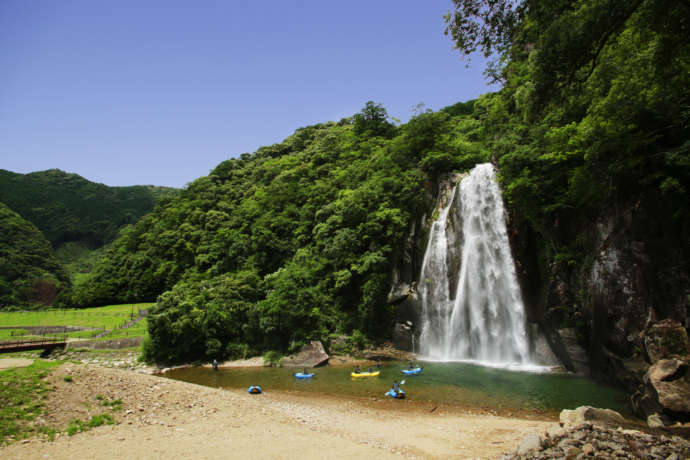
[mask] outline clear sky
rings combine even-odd
[[[343,3],[330,0],[187,0],[0,0],[0,168],[22,173],[53,168],[77,173],[90,180],[111,185],[153,184],[179,187],[208,172],[223,160],[282,140],[300,127],[353,115],[369,100],[384,104],[390,116],[406,121],[419,102],[434,110],[491,91],[483,75],[484,60],[473,57],[469,69],[444,33],[443,15],[453,6],[451,0],[351,0]]]

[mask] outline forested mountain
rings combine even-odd
[[[360,331],[373,336],[385,334],[393,312],[385,303],[391,267],[400,258],[399,249],[413,213],[420,213],[426,187],[433,187],[431,179],[444,170],[468,167],[488,157],[477,141],[481,124],[464,113],[472,111],[472,104],[459,104],[439,113],[422,112],[401,128],[392,125],[382,107],[370,101],[362,112],[349,119],[302,128],[283,142],[219,164],[209,176],[196,180],[176,198],[159,205],[154,212],[123,232],[95,271],[93,279],[75,291],[75,303],[93,304],[160,298],[150,317],[151,357],[168,361],[241,354],[247,350],[286,350],[313,338],[327,339],[330,333]]]
[[[53,252],[50,244],[36,227],[30,222],[24,219],[0,202],[0,309],[9,306],[32,304],[50,305],[61,291],[69,287],[69,278],[64,268]]]
[[[111,187],[89,181],[78,175],[54,169],[26,174],[15,173],[0,169],[0,201],[38,227],[55,249],[69,242],[78,242],[89,248],[100,247],[113,240],[122,226],[136,222],[141,216],[151,211],[159,198],[175,194],[175,189],[165,187],[145,186]]]

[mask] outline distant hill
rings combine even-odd
[[[174,195],[178,190],[171,188],[146,185],[140,186],[112,187],[90,181],[80,176],[57,169],[21,174],[0,169],[0,201],[39,228],[55,250],[68,243],[76,243],[92,249],[101,247],[115,238],[120,228],[135,222],[143,215],[152,211],[157,201],[162,197]]]
[[[64,267],[54,254],[50,244],[34,225],[11,210],[0,202],[0,309],[9,306],[16,306],[32,304],[47,305],[52,304],[60,292],[70,286],[69,277]]]

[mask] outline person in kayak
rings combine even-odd
[[[213,368],[216,372],[218,369],[218,363],[216,359],[213,359],[213,364],[212,362]]]
[[[357,374],[361,373],[360,369],[358,365],[355,365],[354,369],[354,373],[358,373]]]
[[[308,374],[307,372],[307,368],[303,368],[303,374],[307,375]]]
[[[411,360],[409,363],[408,370],[412,370],[414,367],[413,363]]]
[[[399,393],[400,391],[399,383],[396,381],[394,381],[393,384],[392,389],[391,391],[395,394]]]

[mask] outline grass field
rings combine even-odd
[[[16,440],[33,436],[41,432],[51,436],[55,433],[54,429],[36,427],[31,422],[43,413],[43,401],[47,392],[51,390],[50,385],[44,379],[50,371],[59,365],[59,361],[50,362],[37,359],[31,366],[0,371],[0,422],[0,445],[5,444],[10,436]]]
[[[33,333],[25,327],[77,326],[93,328],[93,330],[80,331],[67,333],[67,337],[82,338],[90,338],[105,330],[113,331],[104,337],[103,340],[125,337],[138,337],[146,335],[146,318],[131,327],[126,329],[121,329],[130,319],[139,317],[139,311],[149,308],[154,303],[142,303],[140,304],[131,304],[115,305],[84,309],[57,309],[41,311],[15,312],[0,312],[0,327],[9,327],[13,329],[0,329],[0,340],[8,340],[26,338]]]

